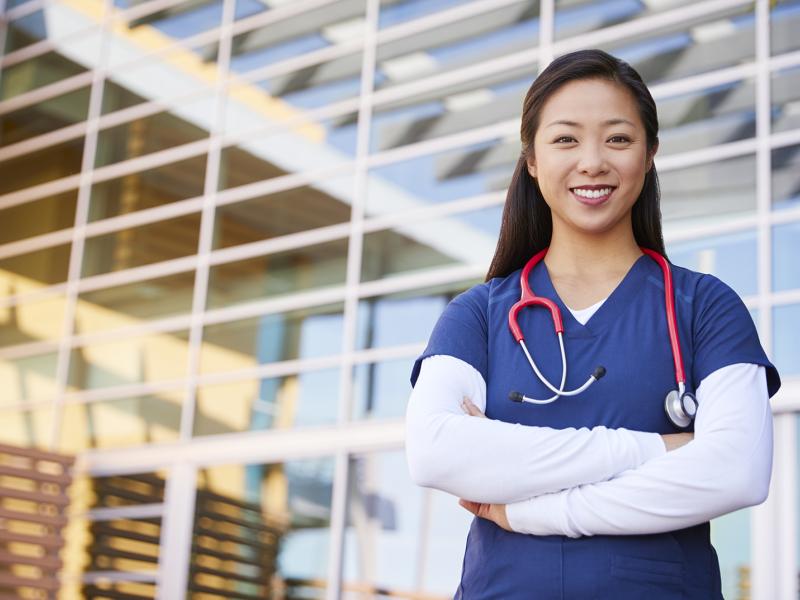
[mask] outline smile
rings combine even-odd
[[[615,188],[611,186],[596,189],[578,188],[572,188],[570,190],[577,199],[584,204],[595,205],[602,203],[609,199]]]

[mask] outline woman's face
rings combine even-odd
[[[541,191],[552,212],[554,234],[570,232],[586,234],[632,233],[631,210],[641,191],[646,171],[651,167],[652,158],[647,152],[645,131],[633,96],[623,86],[600,78],[570,81],[553,93],[543,106],[534,140],[534,154],[528,165],[530,174],[536,178]]]

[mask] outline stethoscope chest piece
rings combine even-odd
[[[665,411],[670,421],[677,427],[683,429],[688,428],[692,422],[696,414],[698,405],[697,401],[693,394],[686,392],[681,393],[677,390],[672,390],[667,395],[665,401]]]

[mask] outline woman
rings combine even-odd
[[[474,513],[456,599],[721,599],[718,559],[709,539],[709,519],[765,500],[768,491],[772,457],[772,420],[768,399],[781,386],[778,373],[765,355],[750,316],[737,294],[716,278],[656,260],[665,254],[661,230],[658,181],[653,159],[658,147],[656,105],[640,77],[628,64],[598,50],[583,50],[557,58],[538,76],[525,97],[521,128],[522,152],[508,192],[497,249],[485,281],[455,298],[446,308],[411,373],[412,391],[407,412],[407,459],[415,482],[457,495],[463,507]],[[562,355],[550,311],[534,305],[517,312],[517,321],[532,356],[530,362],[510,331],[508,313],[520,297],[522,267],[539,254],[527,280],[534,293],[560,308],[567,372],[563,378]],[[671,345],[665,288],[671,275],[680,358]],[[689,395],[668,416],[664,398],[676,399],[681,359]],[[587,381],[588,388],[574,396],[553,393],[581,387]],[[529,397],[545,403],[511,402]],[[533,372],[536,365],[549,387]]]

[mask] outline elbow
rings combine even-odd
[[[769,494],[771,469],[764,470],[742,469],[743,475],[737,478],[730,487],[729,492],[729,497],[735,504],[733,510],[737,510],[761,504],[766,501]]]
[[[434,451],[433,446],[429,441],[417,439],[413,440],[407,439],[405,446],[406,459],[409,473],[412,481],[417,485],[425,487],[438,487],[441,483],[442,470],[438,466],[441,462]]]

